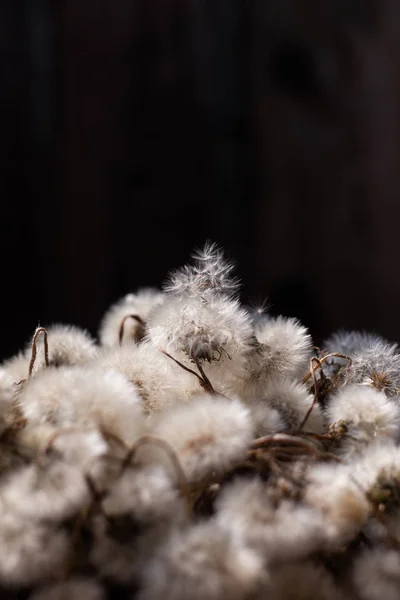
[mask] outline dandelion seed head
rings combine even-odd
[[[159,417],[153,424],[151,431],[152,435],[167,441],[176,452],[187,476],[191,480],[196,480],[214,472],[221,472],[245,457],[248,446],[252,437],[252,423],[249,410],[238,400],[234,399],[230,400],[222,397],[210,396],[204,394],[192,400],[189,404],[176,406],[160,413]]]
[[[97,427],[107,430],[128,443],[132,442],[141,434],[143,427],[143,420],[141,400],[132,385],[120,374],[111,370],[103,370],[99,368],[69,367],[49,367],[32,378],[19,395],[19,405],[28,423],[48,424],[60,427],[72,427],[76,425],[84,427]]]
[[[354,384],[342,387],[331,397],[326,410],[327,421],[331,424],[341,422],[345,423],[348,429],[348,439],[346,438],[346,447],[350,450],[352,445],[357,446],[361,443],[369,443],[379,438],[399,438],[400,415],[398,406],[382,392],[373,389],[368,386]]]
[[[299,562],[280,565],[271,570],[270,577],[260,591],[260,594],[255,596],[255,600],[263,600],[266,598],[272,598],[276,600],[340,600],[344,598],[343,593],[335,584],[331,574],[320,565],[316,565],[311,562]]]
[[[324,526],[322,516],[318,511],[290,500],[283,499],[277,507],[269,496],[269,488],[265,483],[257,479],[246,481],[238,480],[225,488],[217,501],[217,520],[220,526],[233,532],[250,546],[268,557],[269,562],[275,561],[301,558],[309,555],[319,547],[323,538]]]
[[[304,384],[286,379],[274,377],[269,380],[263,391],[263,399],[265,403],[278,411],[285,424],[285,429],[294,430],[298,429],[310,408],[314,399]],[[316,433],[322,433],[323,429],[323,419],[320,407],[316,402],[307,420],[305,430]]]
[[[198,251],[193,254],[193,263],[175,271],[170,274],[164,287],[165,292],[170,295],[174,295],[180,297],[185,296],[194,298],[198,296],[208,297],[212,295],[220,294],[228,296],[232,296],[236,294],[239,286],[239,280],[231,274],[235,266],[225,259],[223,252],[215,243],[207,243],[204,248]]]
[[[68,548],[68,539],[66,533],[60,529],[56,529],[47,524],[33,523],[7,511],[2,513],[0,517],[0,582],[4,585],[31,585],[49,579],[59,572],[66,559]]]
[[[54,367],[65,366],[72,366],[91,362],[97,356],[97,349],[94,341],[87,331],[74,326],[69,325],[55,324],[47,329],[48,337],[48,353],[49,365]],[[37,337],[36,344],[37,354],[33,370],[33,374],[45,367],[45,352],[44,335],[42,334]],[[26,358],[29,362],[32,352],[32,339],[27,344],[25,351]]]
[[[29,596],[29,600],[106,600],[106,595],[99,583],[88,578],[78,577],[74,577],[66,581],[49,585],[40,589]]]
[[[271,377],[280,377],[290,379],[302,377],[308,371],[312,348],[312,340],[306,329],[297,320],[283,317],[271,318],[266,316],[259,319],[255,326],[255,340],[247,353],[245,364],[242,375],[242,381],[237,390],[238,394],[248,399],[252,399],[262,396],[264,387]]]
[[[365,494],[354,478],[346,465],[326,464],[311,466],[306,476],[308,483],[304,492],[304,502],[309,506],[321,512],[324,520],[324,536],[326,547],[336,549],[356,536],[368,519],[370,511],[370,506]]]
[[[345,383],[349,384],[353,383],[368,384],[386,393],[390,396],[396,395],[400,387],[400,356],[397,344],[391,344],[380,338],[375,338],[371,336],[364,341],[366,342],[351,355],[352,363],[347,366],[343,372]]]
[[[0,502],[5,508],[26,519],[39,521],[44,520],[48,522],[57,522],[70,517],[78,512],[89,500],[89,492],[81,471],[76,467],[70,466],[56,461],[48,468],[44,469],[34,464],[24,468],[9,476],[0,486]]]
[[[106,516],[118,516],[126,514],[132,514],[136,520],[147,523],[162,520],[174,520],[183,514],[183,503],[179,496],[179,492],[164,469],[159,464],[146,467],[127,469],[114,484],[111,490],[102,503],[102,507]]]
[[[354,565],[353,574],[353,582],[360,600],[397,600],[400,596],[400,554],[397,550],[384,548],[385,547],[378,547],[366,550],[357,557]]]
[[[114,370],[121,374],[132,384],[142,400],[144,410],[146,414],[152,414],[176,403],[188,401],[195,394],[200,393],[202,389],[197,378],[193,375],[185,371],[164,354],[150,342],[144,342],[138,346],[126,346],[105,350],[97,363],[97,367]]]
[[[140,600],[154,600],[161,597],[167,600],[185,600],[189,598],[197,600],[206,598],[210,600],[221,600],[227,598],[234,600],[242,599],[254,590],[263,575],[263,561],[257,553],[245,546],[241,540],[228,532],[219,528],[214,522],[196,524],[182,531],[174,530],[168,539],[160,546],[155,555],[144,568],[141,593],[139,595]]]

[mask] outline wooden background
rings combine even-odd
[[[237,264],[245,283],[244,299],[258,304],[267,297],[273,311],[300,317],[310,326],[317,342],[337,327],[372,329],[394,340],[400,339],[400,285],[398,275],[399,216],[400,4],[397,0],[83,0],[2,0],[0,7],[0,248],[2,259],[2,328],[0,350],[2,357],[14,353],[38,323],[73,322],[96,331],[98,321],[111,300],[140,285],[158,285],[170,268],[180,265],[195,246],[210,238],[224,245]]]

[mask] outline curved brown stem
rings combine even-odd
[[[201,376],[192,369],[191,369],[182,363],[167,352],[166,351],[161,349],[160,351],[166,356],[172,360],[181,367],[181,368],[195,376],[199,381],[203,388],[203,386],[204,382]]]
[[[306,447],[314,449],[316,448],[306,440],[298,436],[293,436],[288,434],[282,433],[274,433],[255,439],[250,445],[255,448],[273,444],[284,445],[297,445],[302,447]]]
[[[145,322],[139,315],[133,314],[131,315],[126,315],[122,320],[120,324],[119,333],[119,345],[121,345],[123,340],[125,323],[129,319],[134,319],[138,324],[133,335],[135,342],[138,342],[142,340],[145,334]]]
[[[195,360],[196,365],[200,372],[200,375],[195,371],[182,363],[167,352],[162,349],[160,351],[166,356],[172,360],[181,367],[181,368],[195,376],[198,379],[201,386],[206,392],[212,395],[218,395],[218,394],[213,387],[210,381],[206,375],[202,366],[198,359]]]
[[[196,365],[199,370],[200,373],[202,378],[202,386],[205,391],[212,395],[216,395],[216,392],[207,376],[206,375],[202,366],[199,360],[197,358],[196,361]]]
[[[31,377],[36,359],[37,353],[37,339],[39,335],[43,333],[44,337],[44,348],[45,364],[47,368],[49,366],[49,362],[48,339],[48,334],[47,330],[43,327],[38,327],[35,332],[32,341],[32,350],[31,359],[29,364],[29,368],[28,377],[29,379]]]
[[[138,449],[143,445],[150,444],[160,447],[168,456],[175,469],[178,476],[179,485],[182,495],[185,500],[188,512],[191,513],[190,498],[190,492],[189,483],[176,451],[173,448],[166,440],[150,435],[144,435],[137,439],[137,440],[124,458],[121,468],[121,473],[129,466]]]
[[[348,356],[340,353],[330,353],[321,358],[314,357],[312,357],[318,361],[318,365],[313,368],[313,372],[315,373],[317,369],[321,367],[321,366],[328,358],[332,357],[336,357],[345,359],[349,361],[349,365],[353,364],[352,363],[352,359]],[[303,382],[304,384],[312,377],[312,373],[310,369],[310,372],[303,378]]]
[[[321,367],[321,363],[318,358],[312,357],[310,361],[310,373],[313,380],[314,396],[313,400],[306,414],[299,427],[299,431],[301,431],[307,422],[318,400],[318,384],[315,373],[315,369],[313,367],[313,361],[317,362],[317,368]]]

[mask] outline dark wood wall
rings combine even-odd
[[[0,165],[3,330],[0,350],[3,356],[14,352],[38,322],[71,321],[94,330],[107,304],[133,287],[160,283],[167,271],[183,262],[193,247],[210,238],[222,243],[237,260],[246,299],[261,303],[267,296],[274,311],[301,317],[320,338],[338,326],[374,329],[393,339],[400,339],[399,296],[397,269],[399,162],[400,5],[394,0],[278,0],[115,0],[71,0],[55,4],[48,0],[3,0],[0,9],[1,132]]]

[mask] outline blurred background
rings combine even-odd
[[[139,286],[160,285],[168,271],[183,264],[193,249],[211,238],[225,247],[244,281],[243,300],[259,306],[265,299],[272,312],[300,318],[311,330],[317,343],[337,327],[371,329],[393,340],[400,339],[400,285],[398,275],[400,156],[400,2],[396,0],[150,0],[2,0],[0,4],[0,212],[2,271],[2,310],[1,357],[10,356],[27,340],[38,323],[69,322],[83,326],[95,334],[101,316],[112,301]]]

